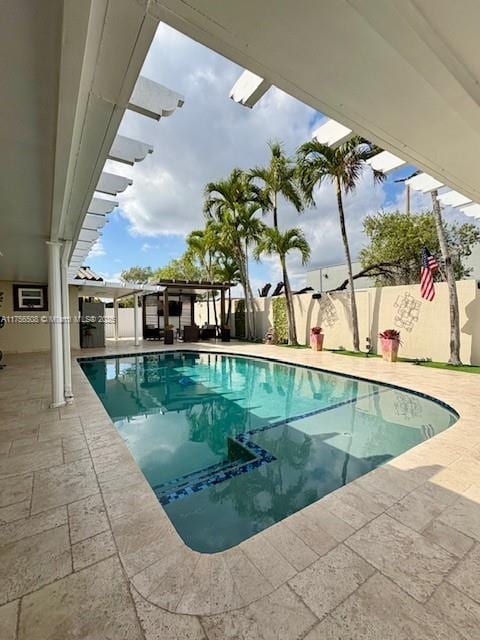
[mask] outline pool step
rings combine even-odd
[[[156,486],[153,490],[159,501],[163,505],[185,498],[193,494],[255,469],[276,459],[272,454],[250,440],[247,434],[239,434],[234,438],[228,437],[228,454],[230,459],[206,468]]]
[[[174,479],[153,487],[154,492],[161,503],[164,503],[163,499],[171,494],[173,495],[190,487],[206,482],[214,477],[218,477],[239,466],[239,460],[234,461],[224,461]]]

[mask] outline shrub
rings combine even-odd
[[[280,343],[284,343],[288,342],[288,325],[286,301],[284,297],[274,297],[272,301],[273,317],[273,327],[276,340]]]

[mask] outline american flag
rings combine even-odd
[[[421,251],[421,265],[420,288],[421,297],[429,301],[433,300],[435,296],[435,289],[433,276],[438,269],[439,265],[436,259],[425,246]]]

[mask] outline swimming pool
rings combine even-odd
[[[431,399],[392,387],[333,373],[261,359],[213,353],[173,351],[79,360],[82,368],[182,539],[194,550],[211,553],[231,547],[449,427],[457,420],[457,415],[447,407]]]

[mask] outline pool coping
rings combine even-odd
[[[136,504],[127,506],[120,515],[114,513],[111,521],[113,535],[117,542],[120,558],[133,588],[150,604],[172,613],[199,616],[222,614],[242,609],[280,589],[322,557],[302,537],[301,531],[306,519],[317,523],[320,516],[325,517],[329,529],[333,517],[336,527],[349,530],[337,535],[336,544],[343,544],[348,537],[373,519],[369,517],[364,521],[363,510],[348,506],[346,514],[344,502],[346,497],[351,501],[352,492],[360,493],[375,505],[375,519],[400,499],[393,499],[376,485],[383,485],[382,470],[389,475],[398,471],[399,479],[406,473],[413,481],[409,488],[413,492],[425,483],[425,478],[413,469],[434,441],[444,443],[447,448],[450,438],[444,439],[444,434],[452,432],[463,419],[451,400],[447,403],[408,384],[401,385],[376,378],[354,375],[340,368],[328,368],[314,362],[298,362],[299,356],[311,356],[311,351],[296,353],[295,362],[288,358],[289,353],[261,354],[250,352],[262,345],[233,345],[237,352],[216,344],[186,349],[182,344],[146,351],[136,348],[121,353],[127,356],[183,351],[237,355],[241,357],[254,357],[341,375],[408,391],[442,404],[460,416],[457,422],[444,432],[420,444],[382,466],[355,480],[230,549],[212,554],[201,553],[191,550],[180,537],[145,479],[140,491],[138,473],[144,478],[123,441],[114,445],[122,450],[122,460],[130,459],[129,466],[137,471]],[[251,580],[254,585],[259,570],[253,561],[252,548],[259,544],[272,551],[271,563],[278,562],[278,553],[294,573],[287,573],[281,581],[271,580],[266,588],[263,581],[260,591],[245,583],[245,574],[237,580],[232,577],[243,562],[249,567],[247,583]],[[132,535],[147,511],[150,517],[150,536],[154,530],[164,539],[153,561],[149,555],[148,562],[130,562],[128,545],[121,539],[126,525]],[[172,579],[167,566],[173,556],[182,567],[188,565],[191,580],[183,586],[179,601],[172,598],[170,593],[158,593],[158,582],[166,575]],[[75,357],[75,364],[95,398],[96,413],[105,413],[100,422],[108,422],[114,432],[119,435]],[[288,557],[294,546],[301,547],[310,561],[301,561]],[[113,487],[100,479],[100,488],[109,511],[108,493]],[[292,549],[286,550],[282,538],[292,540]],[[116,357],[119,353],[103,353],[95,358]],[[129,487],[122,483],[115,490],[128,493]],[[88,432],[89,418],[81,421]],[[361,514],[362,526],[357,526],[357,514]],[[349,365],[348,360],[357,360],[344,357],[341,364]],[[118,540],[116,530],[119,525],[121,534]],[[424,461],[434,465],[427,455]],[[180,579],[182,572],[172,571]],[[235,559],[241,554],[242,563]],[[99,421],[95,418],[92,425]],[[267,556],[264,561],[270,563]]]

